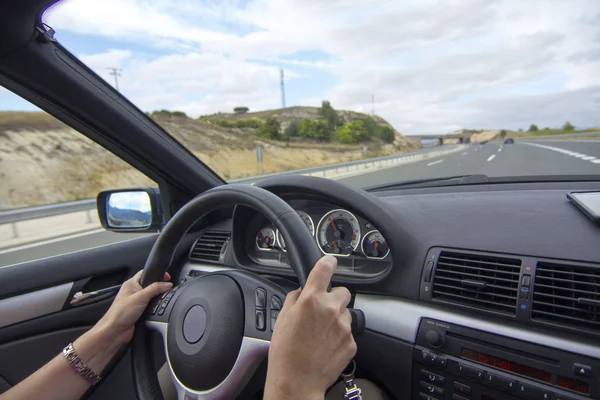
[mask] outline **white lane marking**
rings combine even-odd
[[[442,162],[445,160],[438,160],[427,164],[427,166],[431,166]]]
[[[9,248],[4,250],[0,250],[0,254],[5,254],[45,245],[67,240],[99,233],[106,232],[104,229],[95,229],[97,230],[88,231],[76,234],[65,236],[58,238],[32,243],[16,247]]]
[[[501,152],[502,150],[502,148],[499,148],[498,152]]]
[[[556,147],[536,143],[524,142],[522,143],[524,144],[545,149],[553,151],[586,161],[596,164],[600,164],[600,159],[598,159],[594,156],[589,156],[585,154],[579,153],[572,151]],[[597,141],[594,143],[598,143]]]
[[[487,160],[488,162],[494,159],[496,156],[495,154],[491,155]]]
[[[468,153],[469,152],[464,152],[460,155],[467,155]]]

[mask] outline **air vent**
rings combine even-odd
[[[432,298],[437,301],[442,301],[515,316],[518,294],[518,287],[521,264],[521,259],[448,251],[442,251],[437,262],[433,284]]]
[[[219,261],[222,250],[223,251],[230,236],[230,232],[222,231],[205,231],[197,240],[191,250],[189,258],[194,261]]]
[[[533,292],[532,319],[542,321],[566,325],[573,328],[600,331],[600,270],[570,265],[543,262],[539,262],[537,266]]]

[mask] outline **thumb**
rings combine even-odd
[[[135,301],[146,305],[155,297],[164,293],[170,290],[174,285],[170,282],[155,282],[134,294]]]

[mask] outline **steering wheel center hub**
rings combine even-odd
[[[244,307],[242,295],[236,282],[226,275],[214,274],[192,280],[183,285],[171,312],[167,332],[167,347],[168,355],[174,374],[181,383],[192,390],[201,391],[209,390],[220,384],[230,372],[237,358],[242,343],[244,327]]]

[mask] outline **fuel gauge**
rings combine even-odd
[[[373,230],[366,233],[362,241],[362,250],[364,255],[369,258],[375,258],[382,259],[386,257],[389,253],[389,247],[387,242],[378,230]]]

